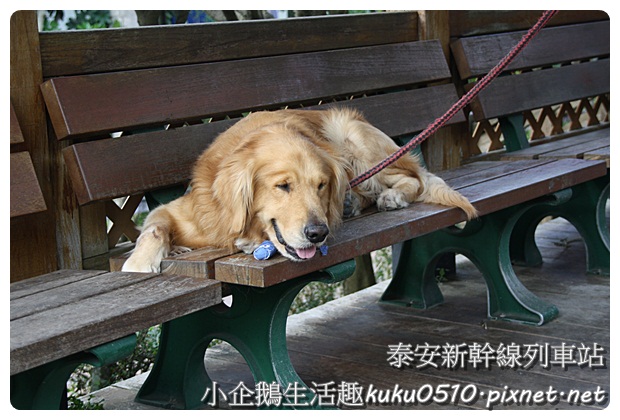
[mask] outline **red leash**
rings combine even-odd
[[[444,115],[438,118],[423,131],[394,153],[372,168],[350,181],[350,189],[360,184],[395,162],[400,158],[427,139],[450,120],[453,116],[473,100],[475,96],[488,86],[540,31],[558,11],[545,11],[534,26],[529,30],[515,46],[490,72],[477,82],[477,84],[454,104]]]

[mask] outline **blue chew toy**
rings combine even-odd
[[[255,259],[260,260],[267,260],[277,252],[276,248],[272,242],[267,240],[262,243],[253,252]]]
[[[277,249],[271,241],[267,240],[258,245],[260,246],[254,250],[253,254],[256,260],[266,260],[270,258],[277,253]],[[323,256],[327,255],[328,249],[328,245],[322,245],[319,249]]]

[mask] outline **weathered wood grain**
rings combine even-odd
[[[11,103],[10,110],[10,145],[22,143],[24,142],[24,138],[12,104]]]
[[[11,218],[45,211],[47,208],[34,168],[29,152],[10,153],[10,214]]]
[[[569,158],[584,158],[584,156],[594,150],[609,147],[610,141],[610,128],[608,127],[580,134],[569,135],[569,137],[538,145],[506,154],[501,158],[507,160],[530,159],[546,159]],[[599,157],[602,159],[609,158],[609,153],[608,155]]]
[[[45,78],[60,76],[183,65],[304,52],[308,52],[413,41],[417,40],[418,14],[410,11],[389,13],[280,20],[270,20],[148,27],[72,32],[42,32],[40,37],[43,72]]]
[[[557,68],[553,68],[506,77],[498,78],[483,91],[477,97],[471,104],[475,119],[480,120],[498,117],[515,113],[593,96],[597,96],[609,92],[610,86],[610,62],[607,58],[595,61]],[[471,88],[472,84],[466,87]]]
[[[605,56],[610,54],[610,21],[599,22],[548,28],[542,30],[520,54],[506,67],[507,71],[546,66],[554,64]],[[460,38],[453,42],[451,47],[454,54],[460,77],[464,80],[473,77],[481,76],[489,72],[521,39],[525,32],[511,32]]]
[[[216,137],[240,119],[226,120],[169,130],[137,134],[131,136],[74,144],[63,151],[74,190],[81,204],[129,195],[153,189],[183,183],[189,180],[193,166],[197,158]],[[377,95],[344,102],[343,106],[360,110],[370,122],[391,136],[400,136],[420,131],[442,114],[458,99],[453,85],[440,85],[432,87]],[[460,113],[449,121],[450,124],[464,121],[464,115]],[[326,104],[319,106],[312,106],[305,109],[323,109],[336,105]]]
[[[81,135],[108,133],[132,127],[147,126],[151,124],[180,122],[273,106],[376,91],[390,87],[399,87],[449,78],[450,74],[441,48],[432,48],[434,40],[349,49],[183,66],[58,78],[50,79],[42,85],[43,94],[48,105],[50,118],[59,139],[69,138]]]
[[[11,374],[15,374],[46,363],[128,335],[140,330],[217,304],[221,302],[221,284],[211,280],[200,280],[188,277],[131,273],[107,273],[85,278],[83,287],[80,281],[12,301],[12,307],[24,299],[34,305],[49,299],[57,301],[54,305],[38,306],[32,311],[22,311],[22,317],[11,320]],[[97,290],[87,291],[96,286]],[[90,297],[82,295],[93,293]]]
[[[453,37],[459,37],[522,30],[527,30],[539,19],[544,11],[520,10],[452,10],[450,13],[450,32]],[[603,11],[593,10],[562,10],[549,22],[549,26],[554,26],[602,20],[609,20],[609,15]]]

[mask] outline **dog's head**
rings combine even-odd
[[[215,196],[230,213],[226,216],[240,237],[257,236],[271,240],[281,254],[295,261],[301,261],[312,257],[341,221],[348,179],[345,161],[325,141],[312,139],[281,124],[277,124],[256,131],[222,162],[213,186]]]

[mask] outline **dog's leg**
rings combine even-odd
[[[393,210],[407,207],[411,203],[417,199],[419,195],[421,185],[418,179],[401,174],[394,175],[386,175],[382,181],[386,185],[391,185],[390,187],[382,191],[377,199],[377,208],[381,211]]]
[[[164,205],[150,213],[145,221],[145,225],[138,239],[134,250],[129,258],[122,267],[122,271],[139,272],[159,272],[162,259],[168,255],[171,249],[170,228],[171,223],[170,218],[171,217]]]
[[[348,191],[344,201],[344,206],[343,217],[348,218],[354,217],[360,215],[362,211],[373,204],[374,204],[374,200],[363,195],[355,191]]]
[[[236,239],[234,244],[238,249],[247,254],[252,254],[255,249],[260,245],[260,242],[257,242],[253,240],[246,238],[240,238]]]

